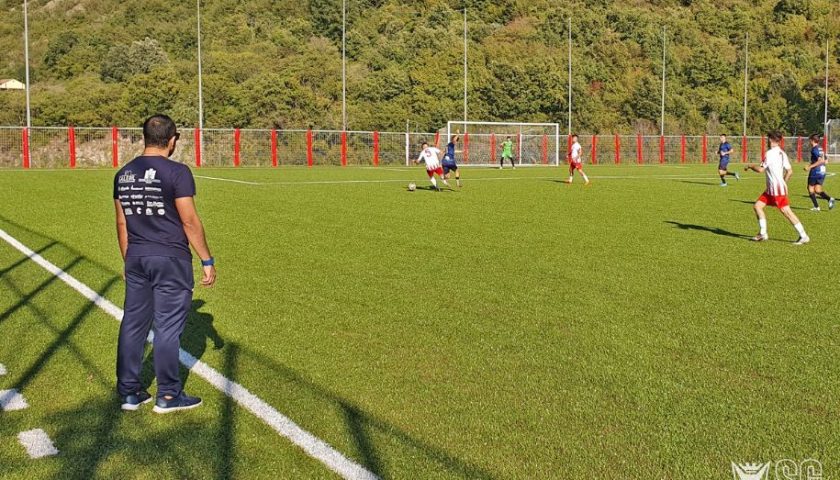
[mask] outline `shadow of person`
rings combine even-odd
[[[750,239],[750,236],[728,231],[717,227],[711,227],[693,224],[689,224],[672,221],[666,221],[665,223],[671,224],[677,228],[684,230],[693,230],[706,232],[722,236],[745,239]]]

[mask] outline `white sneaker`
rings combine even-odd
[[[497,168],[501,170],[504,168],[501,166],[499,167]]]
[[[821,208],[819,207],[814,207],[810,209],[810,211],[815,212],[820,212],[821,210]]]
[[[794,242],[794,245],[804,245],[810,242],[810,238],[807,236],[803,236],[805,237],[800,237],[798,241]]]
[[[766,234],[759,234],[752,238],[752,241],[757,242],[763,242],[769,240],[769,236]]]
[[[831,198],[828,203],[829,210],[833,210],[835,206],[835,202],[836,203],[834,198]]]

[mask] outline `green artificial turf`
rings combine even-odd
[[[182,346],[351,458],[383,478],[542,478],[689,479],[732,478],[730,462],[819,459],[828,479],[837,475],[840,455],[840,396],[838,307],[840,211],[812,214],[799,170],[792,181],[792,203],[812,237],[812,244],[794,248],[795,232],[776,211],[768,211],[771,241],[758,245],[747,240],[758,230],[750,206],[763,189],[763,178],[754,174],[720,189],[713,166],[589,167],[593,186],[566,185],[564,168],[464,169],[465,186],[458,191],[429,192],[423,169],[346,168],[196,169],[198,192],[197,202],[219,270],[218,285],[198,290]],[[0,250],[0,361],[10,372],[0,379],[0,388],[20,388],[31,406],[25,411],[0,413],[0,477],[18,478],[329,478],[334,474],[196,376],[188,376],[186,390],[205,397],[207,405],[185,414],[159,417],[147,409],[122,415],[113,393],[117,322],[3,242]],[[120,306],[123,293],[110,194],[113,171],[0,171],[0,227]],[[16,440],[17,432],[43,427],[61,452],[57,457],[31,461]],[[840,191],[840,181],[828,179],[827,191]],[[409,193],[405,186],[413,179],[422,189]]]

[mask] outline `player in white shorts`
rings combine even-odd
[[[443,184],[449,187],[448,183],[444,176],[444,172],[440,160],[440,156],[441,152],[438,148],[429,146],[428,142],[422,142],[422,151],[418,158],[413,162],[418,165],[421,161],[425,163],[426,169],[431,183],[436,190],[440,191],[435,178],[435,174],[439,177]]]
[[[583,178],[586,186],[590,183],[587,176],[583,170],[582,163],[582,148],[578,140],[578,135],[575,134],[571,137],[573,142],[569,156],[569,176],[567,183],[571,184],[573,181],[573,176],[576,169]]]

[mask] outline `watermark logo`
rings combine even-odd
[[[756,463],[742,463],[732,462],[731,467],[734,480],[823,480],[823,468],[820,461],[813,459],[809,459],[799,462],[789,459],[785,459],[774,462]]]

